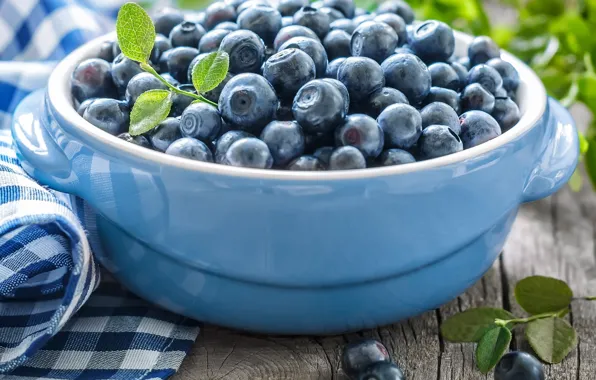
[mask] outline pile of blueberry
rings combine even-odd
[[[72,92],[79,114],[92,124],[129,142],[151,149],[191,159],[244,167],[298,170],[340,170],[395,165],[436,158],[476,146],[494,138],[513,127],[521,117],[515,98],[520,76],[511,64],[501,59],[499,47],[488,37],[476,37],[463,58],[454,56],[455,39],[452,28],[439,21],[414,22],[414,12],[404,0],[387,0],[373,14],[355,6],[353,0],[322,0],[309,4],[308,0],[278,0],[275,7],[266,0],[225,0],[211,4],[205,11],[185,14],[173,9],[164,9],[153,18],[157,35],[149,63],[170,83],[186,91],[194,91],[189,75],[197,62],[208,53],[219,50],[227,52],[230,60],[228,76],[218,87],[203,96],[218,104],[218,109],[206,103],[191,104],[192,98],[176,94],[170,117],[149,133],[134,137],[127,133],[130,111],[139,95],[151,89],[166,89],[165,85],[122,54],[116,41],[105,41],[97,58],[83,61],[72,74]]]

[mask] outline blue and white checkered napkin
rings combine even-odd
[[[93,236],[86,236],[85,231],[94,231],[92,224],[81,225],[94,219],[81,200],[43,188],[28,177],[21,169],[12,148],[9,130],[12,112],[20,100],[33,90],[43,87],[56,61],[89,39],[98,36],[113,27],[113,18],[122,0],[0,0],[0,379],[155,379],[166,378],[175,372],[198,335],[198,323],[154,307],[127,292],[105,274],[100,283],[100,269],[93,259],[91,247],[95,248]]]

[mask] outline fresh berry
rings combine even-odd
[[[544,380],[545,376],[542,364],[533,356],[524,352],[510,352],[503,356],[495,368],[495,380]]]
[[[349,19],[344,18],[333,21],[330,25],[330,31],[337,30],[342,30],[351,35],[354,31],[356,27],[355,23],[350,19]]]
[[[254,136],[246,132],[242,131],[236,131],[232,130],[234,131],[229,131],[220,136],[215,143],[215,153],[214,157],[216,163],[224,163],[225,155],[230,146],[235,142],[241,139]]]
[[[152,131],[150,135],[150,141],[155,150],[165,152],[170,145],[175,141],[183,137],[180,132],[180,121],[178,118],[168,117],[163,121],[155,128]]]
[[[382,151],[384,144],[384,132],[374,119],[367,115],[359,114],[354,114],[348,116],[343,124],[336,129],[335,136],[337,146],[353,146],[359,149],[366,158],[376,158]]]
[[[365,100],[373,93],[385,86],[385,77],[382,68],[377,62],[370,58],[362,57],[348,57],[338,70],[337,79],[345,85],[349,93],[351,102],[357,102]]]
[[[273,86],[279,98],[284,99],[293,99],[300,88],[308,82],[314,79],[316,75],[316,69],[313,60],[305,52],[291,48],[283,50],[269,58],[265,63],[263,69],[263,75]]]
[[[452,69],[456,72],[459,78],[460,82],[460,87],[456,90],[460,90],[467,82],[469,71],[465,66],[458,62],[453,62],[450,64]]]
[[[245,1],[236,8],[237,14],[241,14],[244,10],[259,6],[271,7],[271,4],[266,0],[248,0],[250,1]]]
[[[321,42],[307,37],[294,37],[280,45],[279,51],[291,48],[301,50],[311,57],[315,64],[317,78],[321,78],[325,76],[328,60],[327,54]]]
[[[151,145],[149,141],[146,137],[141,135],[137,136],[131,136],[128,132],[124,132],[117,136],[119,138],[129,143],[130,143],[146,148],[151,148]]]
[[[382,152],[377,161],[379,166],[387,166],[400,165],[414,162],[416,161],[413,155],[407,151],[400,149],[389,149]]]
[[[385,346],[376,340],[369,339],[350,343],[343,350],[341,363],[343,371],[349,378],[354,379],[370,365],[381,362],[391,363],[391,358]]]
[[[170,116],[175,117],[181,116],[185,109],[191,104],[194,99],[188,96],[178,93],[174,93],[172,100],[173,104],[171,109]],[[196,94],[196,90],[193,85],[189,84],[182,84],[177,86],[181,90],[195,94]]]
[[[472,67],[470,60],[468,56],[464,56],[457,59],[456,62],[458,63],[468,70]]]
[[[520,111],[516,103],[507,97],[506,99],[496,99],[495,104],[492,115],[499,124],[502,132],[506,132],[518,123],[520,119]]]
[[[399,367],[393,363],[385,362],[377,362],[368,367],[357,375],[356,380],[405,380],[405,376]]]
[[[484,64],[480,64],[475,66],[469,71],[468,76],[468,84],[478,83],[482,85],[486,90],[493,94],[503,85],[503,81],[498,71],[490,66]]]
[[[281,29],[278,33],[273,43],[273,47],[277,52],[283,44],[291,39],[295,37],[306,37],[311,38],[318,41],[319,39],[313,31],[306,27],[299,25],[291,25]]]
[[[452,90],[447,89],[438,87],[431,87],[430,91],[425,100],[425,104],[429,104],[435,102],[441,102],[447,104],[453,108],[459,115],[461,107],[460,104],[460,98],[458,93]]]
[[[323,0],[323,4],[327,7],[336,9],[342,13],[343,17],[350,18],[350,19],[354,17],[355,9],[355,5],[353,0]]]
[[[363,23],[367,21],[373,21],[376,15],[372,14],[364,14],[366,15],[361,15],[354,18],[353,21],[353,22],[356,27]]]
[[[288,163],[287,169],[293,171],[321,171],[325,170],[325,165],[317,158],[313,156],[308,155],[304,155],[299,157],[294,160],[289,164]]]
[[[131,108],[140,95],[145,92],[150,90],[161,89],[166,90],[167,86],[154,76],[149,73],[142,72],[134,76],[129,82],[126,89],[125,99]]]
[[[184,21],[184,16],[181,11],[172,8],[166,7],[153,17],[153,21],[155,26],[155,32],[163,35],[168,36],[173,28]]]
[[[392,27],[398,36],[398,46],[403,46],[401,45],[407,44],[408,40],[407,30],[407,26],[403,18],[396,14],[390,13],[383,13],[376,16],[373,21],[378,22],[382,22],[387,24]]]
[[[364,156],[361,151],[356,148],[352,146],[344,146],[335,149],[329,158],[329,164],[328,166],[329,170],[341,170],[364,169],[366,168],[366,160]]]
[[[227,21],[218,24],[212,29],[215,30],[225,30],[234,31],[239,29],[239,27],[237,23],[231,21]]]
[[[462,141],[458,135],[452,130],[449,127],[441,125],[433,125],[424,129],[417,144],[418,146],[418,155],[421,160],[425,160],[439,157],[462,151],[463,147]]]
[[[409,47],[409,45],[404,45],[395,49],[394,54],[410,54],[414,55],[415,54]]]
[[[284,166],[288,163],[304,153],[305,146],[304,135],[300,126],[296,121],[273,121],[264,128],[260,136],[261,140],[266,143],[273,158],[274,165],[279,166]]]
[[[487,113],[492,113],[495,105],[495,97],[488,91],[482,86],[478,83],[474,83],[467,86],[461,94],[460,96],[461,100],[461,106],[464,111],[479,110],[483,111]]]
[[[517,91],[520,81],[519,74],[515,68],[510,63],[503,60],[499,58],[494,58],[486,62],[487,65],[495,69],[500,75],[503,81],[503,88],[508,91]]]
[[[231,31],[224,29],[215,29],[208,32],[203,36],[198,45],[199,51],[201,53],[207,53],[212,52],[218,50],[222,41]]]
[[[292,16],[300,9],[305,6],[309,5],[309,0],[280,0],[278,3],[277,9],[281,14],[283,16]]]
[[[101,98],[95,100],[88,106],[83,115],[83,118],[95,126],[104,131],[116,136],[126,131],[129,125],[129,109],[125,102],[107,98]]]
[[[425,128],[431,125],[444,125],[449,127],[458,135],[461,131],[458,115],[451,106],[440,102],[435,102],[429,104],[423,108],[420,112],[422,119],[422,127]]]
[[[393,54],[398,44],[398,35],[392,27],[383,22],[367,21],[358,26],[352,35],[351,42],[351,52],[353,56],[360,56],[370,58],[380,63]]]
[[[71,90],[74,98],[81,103],[90,98],[105,97],[117,98],[117,90],[111,75],[111,64],[102,59],[92,58],[81,62],[75,69],[71,78]]]
[[[85,111],[89,106],[96,98],[91,98],[86,100],[79,105],[77,109],[77,113],[81,116],[83,116]]]
[[[209,30],[219,24],[223,22],[232,21],[232,22],[236,21],[237,14],[235,8],[231,5],[227,4],[223,2],[214,2],[206,8],[205,13],[205,28]]]
[[[329,62],[327,67],[325,76],[328,78],[335,79],[337,78],[337,75],[339,68],[343,62],[347,59],[344,57],[340,57],[342,58],[337,58]]]
[[[200,24],[188,21],[186,21],[173,28],[169,36],[171,43],[174,48],[184,46],[195,48],[198,46],[199,42],[206,32],[204,28]]]
[[[340,30],[331,30],[325,37],[323,41],[323,46],[325,47],[329,60],[331,60],[342,57],[350,57],[350,52],[351,36],[344,31]]]
[[[434,63],[427,67],[431,75],[432,86],[445,88],[450,89],[455,91],[459,91],[462,85],[462,83],[458,74],[451,65],[445,63],[439,62],[441,63]]]
[[[343,13],[336,9],[329,7],[323,7],[318,9],[321,12],[327,15],[329,20],[330,24],[335,21],[344,18],[344,17]]]
[[[183,137],[170,144],[166,150],[165,153],[170,155],[205,162],[213,162],[213,156],[208,146],[202,141],[189,137]]]
[[[379,116],[377,121],[384,134],[385,147],[405,149],[411,149],[418,140],[422,132],[422,118],[420,112],[410,105],[404,104],[394,104],[386,108]]]
[[[213,89],[204,93],[203,94],[204,97],[213,102],[218,103],[219,103],[219,99],[222,91],[225,86],[233,76],[233,75],[228,73],[224,79]]]
[[[501,134],[501,130],[497,121],[490,114],[480,111],[470,111],[460,115],[461,132],[460,136],[463,143],[464,150],[479,145],[497,137]]]
[[[332,146],[324,146],[315,150],[313,154],[314,157],[318,158],[321,163],[326,167],[328,167],[329,163],[330,157],[335,148]]]
[[[349,109],[350,104],[350,100],[349,93],[345,85],[338,80],[337,79],[329,78],[325,78],[321,80],[328,83],[329,83],[336,87],[340,92],[342,95],[346,109]]]
[[[373,118],[377,118],[381,113],[384,110],[389,106],[396,103],[409,104],[409,102],[406,96],[398,90],[390,87],[385,87],[378,90],[371,95],[368,101],[368,107],[366,113]]]
[[[310,6],[305,6],[296,12],[293,19],[295,25],[301,25],[309,28],[314,31],[317,36],[322,40],[328,32],[330,24],[330,20],[328,15]]]
[[[267,145],[262,141],[253,137],[249,137],[240,139],[232,143],[226,152],[224,159],[224,163],[228,165],[251,168],[270,169],[273,164],[273,159]]]
[[[411,49],[423,60],[430,63],[435,62],[443,62],[450,58],[454,52],[455,48],[455,39],[453,31],[448,25],[439,21],[431,20],[418,25],[408,41]]]
[[[386,80],[387,86],[395,88],[399,90],[406,95],[411,104],[417,105],[423,101],[430,91],[431,83],[431,75],[426,65],[417,56],[409,54],[395,54],[383,62],[381,66]]]
[[[348,111],[344,98],[340,90],[334,85],[324,80],[314,80],[309,82],[301,88],[295,96],[292,109],[294,117],[299,124],[303,127],[305,132],[310,134],[319,133],[329,133],[344,120]]]
[[[113,48],[114,50],[113,45],[117,44],[117,42],[107,40],[109,41],[104,41],[100,46],[99,52],[98,53],[97,58],[102,59],[108,62],[112,62],[115,58]]]
[[[484,36],[476,37],[468,47],[468,56],[470,63],[470,67],[485,63],[491,59],[496,58],[500,58],[500,49],[493,40],[489,37]]]
[[[387,13],[391,13],[396,14],[403,18],[407,24],[411,24],[415,20],[415,15],[413,10],[405,1],[401,0],[389,0],[380,4],[376,11],[379,14]]]
[[[220,50],[228,53],[229,57],[229,71],[235,74],[244,73],[258,73],[265,58],[265,45],[259,36],[252,31],[244,30],[239,30],[230,33],[221,41]]]
[[[252,31],[258,35],[265,43],[267,45],[271,44],[282,27],[282,16],[278,10],[270,7],[259,7],[257,6],[243,11],[238,17],[237,22],[240,29],[244,29]]]
[[[199,53],[198,49],[189,47],[178,47],[170,50],[168,55],[168,59],[167,63],[168,71],[172,77],[181,83],[187,83],[188,75],[188,71],[190,64],[193,60]]]
[[[199,102],[190,105],[183,111],[180,121],[180,128],[181,132],[184,137],[191,137],[208,142],[216,138],[221,127],[221,118],[217,109],[209,104]]]

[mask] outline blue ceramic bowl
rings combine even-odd
[[[559,104],[546,96],[545,89],[535,74],[519,60],[504,52],[504,58],[515,66],[523,79],[518,95],[523,116],[519,124],[503,135],[483,145],[442,158],[400,166],[338,172],[297,172],[238,168],[187,160],[148,150],[115,138],[84,121],[73,108],[68,83],[72,71],[81,60],[94,56],[105,37],[85,45],[61,62],[51,77],[47,91],[30,96],[19,106],[13,127],[16,148],[27,172],[45,185],[82,197],[98,212],[98,231],[107,256],[99,258],[119,280],[140,296],[173,311],[210,323],[259,332],[289,334],[329,334],[383,325],[435,308],[462,293],[489,269],[502,249],[520,204],[551,195],[568,180],[578,161],[578,136],[571,115]],[[457,33],[457,49],[462,54],[471,38]]]

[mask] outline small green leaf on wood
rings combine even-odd
[[[536,320],[529,323],[526,328],[526,337],[529,343],[539,358],[548,363],[554,364],[559,363],[569,354],[577,344],[577,335],[574,328],[564,319],[553,317],[554,318],[540,319]]]
[[[150,90],[140,95],[133,107],[130,118],[130,124],[129,131],[130,135],[135,136],[140,135],[149,131],[157,126],[168,117],[172,106],[172,93],[167,90]]]
[[[518,282],[515,288],[515,297],[518,304],[527,312],[533,315],[553,312],[558,312],[568,307],[573,297],[573,292],[565,282],[554,278],[539,276],[530,276]]]
[[[217,51],[209,54],[202,58],[194,67],[192,73],[192,77],[193,85],[199,93],[204,93],[217,87],[226,77],[229,67],[229,57],[227,53],[223,51]]]
[[[142,63],[148,62],[153,47],[156,34],[154,25],[150,17],[142,7],[135,3],[126,3],[120,9],[117,18],[116,26],[118,43],[123,54],[130,59]]]
[[[480,371],[485,374],[495,367],[509,347],[512,337],[511,331],[507,328],[503,326],[497,326],[488,330],[480,340],[478,343],[476,350],[476,359],[477,365]]]
[[[505,310],[496,308],[481,307],[467,310],[457,314],[445,321],[441,326],[441,334],[447,340],[454,342],[476,342],[480,340],[488,330],[495,326],[495,320],[500,319],[507,320],[515,318],[512,314]]]

